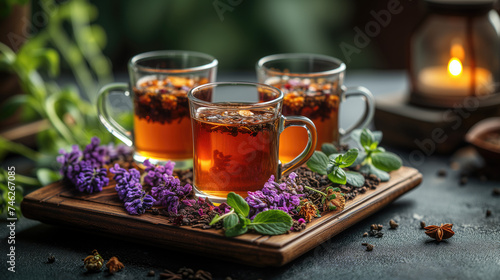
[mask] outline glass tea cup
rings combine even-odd
[[[261,58],[256,65],[257,76],[260,83],[272,85],[282,90],[284,94],[283,109],[283,115],[298,115],[307,117],[313,121],[316,127],[318,135],[318,150],[323,143],[330,143],[339,144],[340,138],[348,135],[354,130],[366,127],[372,120],[374,113],[374,99],[370,91],[363,87],[344,87],[343,82],[346,65],[338,59],[324,55],[296,53],[271,55]],[[301,151],[301,147],[307,143],[307,133],[302,129],[295,126],[284,131],[280,138],[280,161],[288,162],[297,156]],[[363,98],[365,105],[364,113],[356,123],[346,130],[339,128],[339,109],[341,101],[354,96]]]
[[[192,133],[187,94],[190,89],[196,86],[215,81],[218,62],[214,57],[202,53],[187,51],[154,51],[133,56],[128,65],[130,81],[130,85],[123,83],[116,83],[105,86],[100,90],[97,105],[99,118],[102,124],[115,136],[127,145],[134,147],[134,160],[140,163],[149,158],[153,164],[164,163],[169,160],[175,161],[177,170],[192,167],[193,150],[192,141]],[[134,108],[134,126],[133,133],[128,131],[110,116],[107,107],[108,95],[114,91],[119,91],[126,95],[132,97]]]
[[[272,174],[278,179],[305,163],[313,153],[316,146],[317,138],[316,129],[312,121],[305,117],[299,116],[282,116],[283,93],[277,88],[262,84],[246,82],[229,82],[225,83],[210,83],[193,88],[188,94],[193,130],[194,160],[194,178],[193,182],[197,196],[208,197],[215,202],[223,202],[229,192],[234,192],[246,197],[248,191],[254,191],[262,187],[269,179]],[[306,128],[308,138],[299,155],[288,163],[282,166],[279,160],[279,140],[281,132],[286,128],[296,126]]]

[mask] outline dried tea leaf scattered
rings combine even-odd
[[[426,223],[423,221],[420,222],[420,226],[423,230],[426,226]]]
[[[159,274],[160,278],[161,279],[172,280],[183,279],[183,278],[182,274],[174,273],[171,271],[165,269],[164,272]]]
[[[84,261],[84,266],[87,271],[92,272],[100,271],[104,263],[104,260],[95,248],[92,252],[92,255],[87,256],[83,261]]]
[[[492,212],[491,210],[486,210],[486,217],[487,217],[491,216]]]
[[[461,177],[461,178],[459,182],[460,185],[463,186],[467,184],[468,180],[469,179],[465,176]]]
[[[455,234],[453,230],[452,229],[453,224],[441,224],[440,226],[432,225],[424,228],[428,231],[424,232],[430,237],[434,239],[439,242],[445,239],[447,239],[451,237]]]
[[[362,243],[361,245],[366,247],[366,251],[372,251],[374,247],[375,246],[371,244],[364,242],[366,243]]]
[[[369,243],[366,247],[366,251],[372,251],[374,247],[374,245],[370,244]]]
[[[447,173],[446,169],[439,169],[437,175],[440,177],[446,177]]]
[[[48,257],[47,262],[47,263],[51,264],[49,263],[54,263],[55,261],[56,260],[54,255],[52,255]]]
[[[492,195],[495,196],[500,196],[500,188],[494,188],[492,192]]]
[[[382,232],[383,226],[384,225],[378,224],[372,224],[370,227],[370,229],[367,233],[366,231],[367,236],[376,237],[381,238],[379,237],[383,237],[384,233]],[[365,237],[365,235],[362,236]]]
[[[399,224],[395,222],[395,221],[391,219],[389,222],[390,228],[392,229],[396,229],[399,225]]]
[[[124,267],[123,263],[120,262],[117,257],[112,257],[106,264],[106,266],[111,274],[113,274],[124,268]]]

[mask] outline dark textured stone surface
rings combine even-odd
[[[2,275],[6,275],[6,279],[72,279],[76,278],[109,279],[107,273],[86,274],[81,262],[95,247],[106,260],[115,255],[126,265],[124,270],[115,274],[113,279],[146,279],[148,271],[152,269],[158,273],[163,269],[175,270],[184,266],[211,271],[214,276],[222,279],[227,276],[239,279],[329,279],[335,278],[360,279],[438,279],[497,279],[500,274],[500,197],[492,195],[492,188],[500,186],[500,182],[481,182],[477,179],[471,178],[466,186],[459,186],[460,172],[449,169],[447,177],[439,177],[436,171],[448,165],[447,158],[432,157],[427,159],[423,165],[416,166],[425,176],[421,186],[402,197],[378,213],[350,228],[286,266],[279,268],[256,268],[213,260],[210,256],[202,257],[179,253],[99,235],[99,234],[46,225],[25,218],[18,222],[16,233],[16,273],[6,272],[5,250],[2,250]],[[453,223],[456,235],[444,242],[436,243],[428,238],[420,227],[421,219],[428,224]],[[371,224],[383,224],[383,238],[362,237],[363,233],[369,230]],[[3,249],[6,244],[5,222],[3,223],[1,241]],[[391,218],[400,224],[396,230],[388,229]],[[370,253],[362,245],[364,241],[376,246]],[[49,265],[46,258],[53,254],[57,260]],[[488,208],[492,213],[489,218],[484,214]],[[408,154],[400,153],[404,157]]]

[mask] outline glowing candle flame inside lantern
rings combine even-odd
[[[448,64],[448,71],[451,75],[456,77],[460,75],[462,72],[462,64],[458,58],[454,57],[452,58],[451,58]]]

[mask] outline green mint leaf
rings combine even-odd
[[[321,151],[328,156],[334,153],[336,153],[338,152],[336,148],[333,144],[327,143],[323,143],[321,147]]]
[[[331,163],[328,163],[326,170],[326,174],[332,173],[337,166],[330,162]]]
[[[355,161],[358,155],[358,149],[354,148],[347,151],[342,157],[342,162],[339,167],[344,168],[352,165]]]
[[[387,172],[399,169],[402,165],[402,161],[396,154],[389,152],[384,152],[380,153],[376,153],[372,154],[371,158],[372,160],[372,164],[377,168],[383,171]]]
[[[363,175],[357,172],[351,171],[346,171],[346,182],[351,185],[357,187],[361,187],[364,185],[365,181],[365,179]]]
[[[339,184],[345,184],[346,182],[346,175],[345,171],[341,168],[336,168],[334,171],[334,172],[328,174],[328,178],[334,183]]]
[[[293,224],[293,220],[288,214],[281,210],[267,210],[256,215],[254,219],[250,225],[254,230],[261,234],[268,235],[278,235],[283,234],[290,230]]]
[[[370,145],[369,149],[372,151],[376,150],[378,146],[379,143],[375,141]]]
[[[322,175],[326,175],[327,174],[326,169],[329,162],[328,158],[323,152],[315,151],[311,157],[306,163],[307,167],[313,171]]]
[[[362,165],[359,171],[364,174],[372,174],[376,176],[383,182],[389,181],[390,177],[389,173],[386,172],[376,168],[376,167],[371,164]]]
[[[382,147],[377,147],[376,149],[371,152],[374,153],[379,153],[386,152],[386,150]]]
[[[228,237],[233,237],[241,235],[247,232],[248,231],[248,227],[243,224],[245,223],[240,223],[235,226],[229,229],[226,229],[225,232],[225,236]]]
[[[223,222],[225,230],[229,230],[229,229],[233,228],[238,225],[240,220],[238,216],[238,215],[233,213],[233,214],[230,215],[224,218],[224,222]]]
[[[233,208],[237,214],[240,214],[246,217],[248,216],[250,209],[248,203],[239,195],[233,192],[230,192],[227,196],[227,204]]]
[[[373,133],[368,129],[363,129],[360,136],[360,143],[364,148],[366,147],[370,147],[373,142],[375,141]]]
[[[338,153],[332,153],[334,154],[330,154],[328,157],[331,163],[333,161],[335,163],[337,158],[340,156],[342,156],[342,154]]]

